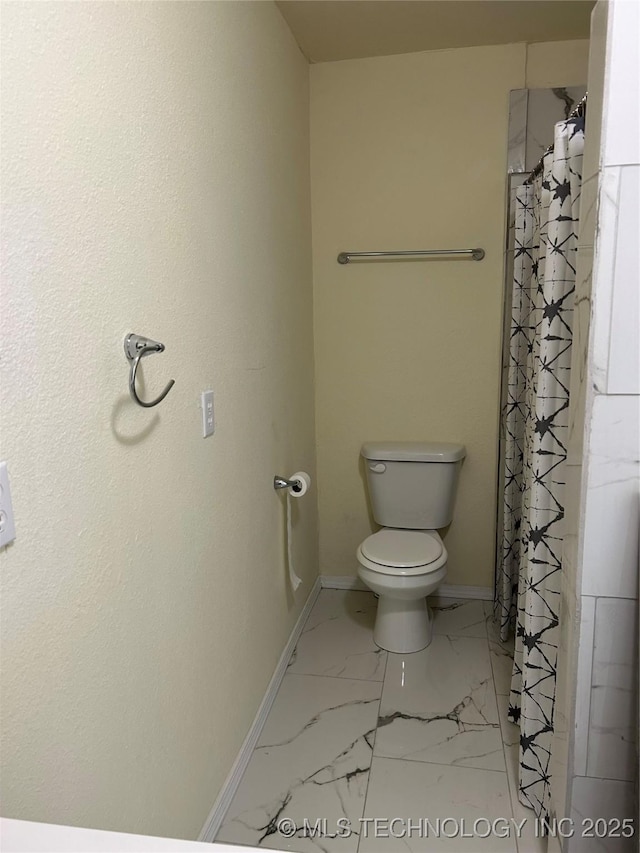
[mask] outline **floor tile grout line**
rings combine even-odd
[[[385,665],[382,684],[382,688],[378,705],[378,713],[376,719],[375,731],[371,748],[371,760],[368,773],[362,810],[360,817],[362,818],[365,816],[374,758],[375,745],[378,729],[378,721],[380,717],[381,703],[384,690],[384,682],[386,675],[389,659],[389,653],[387,650],[386,654]],[[363,824],[361,822],[358,838],[356,853],[360,853],[360,846],[362,839],[362,828]]]
[[[447,764],[430,761],[418,761],[401,757],[376,755],[374,757],[378,760],[402,762],[409,765],[428,765],[434,767],[445,767],[467,771],[486,773],[496,773],[506,775],[506,771],[487,768],[482,768],[456,764]]]
[[[286,672],[286,676],[299,676],[313,678],[327,678],[344,680],[359,681],[375,684],[383,684],[383,679],[364,678],[355,676],[349,676],[335,675],[316,673],[290,672]]]

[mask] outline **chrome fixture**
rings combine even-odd
[[[412,257],[446,255],[471,255],[472,260],[481,261],[485,256],[485,251],[481,248],[473,248],[469,249],[418,250],[381,251],[373,252],[341,252],[337,257],[338,264],[348,264],[354,258],[375,258],[398,257]]]
[[[124,344],[125,353],[130,365],[129,390],[133,400],[142,407],[149,408],[158,405],[167,395],[175,383],[171,379],[159,396],[154,400],[148,402],[140,399],[136,390],[136,374],[141,358],[152,353],[162,353],[165,348],[164,344],[145,337],[130,333],[125,337]]]
[[[296,479],[292,480],[288,480],[279,476],[275,476],[273,485],[275,490],[291,488],[298,493],[302,488],[299,480]]]

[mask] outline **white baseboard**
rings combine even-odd
[[[213,842],[220,828],[227,810],[236,792],[249,761],[287,669],[292,654],[311,610],[321,590],[321,579],[318,577],[297,620],[279,660],[258,711],[229,774],[222,787],[197,840],[203,842]]]
[[[485,601],[493,601],[494,597],[494,592],[491,587],[454,585],[443,584],[436,589],[435,597],[484,600]]]
[[[343,576],[321,575],[320,580],[322,588],[350,590],[367,591],[368,587],[356,576]]]
[[[493,589],[489,587],[454,585],[442,584],[432,597],[470,599],[492,601],[494,597]],[[364,583],[356,576],[343,576],[321,575],[320,580],[323,589],[364,590],[368,589]]]

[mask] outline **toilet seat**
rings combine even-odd
[[[447,561],[447,554],[442,541],[436,531],[423,531],[389,528],[384,529],[366,538],[358,548],[358,558],[362,565],[382,574],[409,576],[426,574],[437,570]]]

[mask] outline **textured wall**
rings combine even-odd
[[[1,457],[9,461],[18,539],[2,553],[3,812],[6,816],[165,835],[196,837],[256,712],[276,662],[317,571],[315,491],[297,504],[296,559],[305,582],[293,601],[285,582],[283,501],[272,489],[271,478],[303,467],[315,475],[307,66],[273,3],[7,3],[3,9],[3,324]],[[173,376],[177,384],[158,409],[142,410],[129,401],[122,338],[130,330],[164,341],[166,353],[146,359],[143,373],[149,396]],[[199,392],[210,387],[216,391],[216,435],[201,439]]]
[[[587,75],[585,42],[533,46],[530,75],[525,44],[430,52],[314,65],[311,69],[313,244],[321,572],[328,574],[356,574],[355,547],[373,528],[367,509],[359,449],[363,440],[450,440],[463,442],[469,450],[461,474],[456,514],[445,539],[450,554],[448,583],[491,586],[493,578],[496,501],[495,493],[501,335],[508,95],[510,89],[548,85],[556,62],[555,86],[583,83]],[[482,264],[460,260],[337,265],[336,253],[348,249],[441,248],[483,246],[487,254]]]

